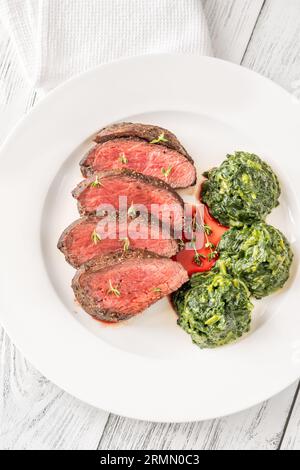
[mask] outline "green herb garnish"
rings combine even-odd
[[[126,157],[124,152],[122,152],[119,156],[119,161],[123,164],[127,164],[128,162],[128,161],[127,157]]]
[[[99,179],[98,175],[97,174],[95,180],[91,183],[91,187],[95,187],[102,186],[102,184]]]
[[[212,231],[211,227],[204,223],[204,221],[201,213],[199,213],[200,215],[201,220],[201,224],[197,223],[197,221],[195,217],[193,217],[193,223],[192,221],[193,229],[193,230],[197,230],[200,227],[203,232],[206,240],[205,247],[210,249],[210,253],[207,257],[209,261],[210,261],[218,256],[218,253],[216,249],[216,246],[211,242],[210,241],[208,237],[212,232]],[[195,259],[194,260],[197,264],[201,265],[201,261],[197,256],[193,258]],[[195,246],[195,240],[191,241],[194,245],[195,252],[197,253]]]
[[[204,224],[204,231],[206,235],[210,235],[212,234],[212,230],[210,226],[206,224]]]
[[[153,288],[152,291],[154,292],[158,292],[158,293],[162,291],[162,289],[158,287],[157,288]]]
[[[101,242],[101,237],[97,232],[95,228],[91,235],[91,239],[94,244],[97,244],[100,240]]]
[[[111,280],[109,280],[109,286],[108,293],[111,294],[116,295],[114,296],[119,297],[121,294],[119,290],[113,286]]]
[[[159,138],[153,139],[154,140],[150,141],[150,144],[155,144],[163,142],[168,142],[168,138],[167,140],[164,136],[164,133],[162,133],[157,137]]]
[[[216,258],[217,258],[218,254],[218,252],[216,251],[211,251],[208,255],[208,260],[211,261]]]
[[[208,248],[214,249],[215,247],[215,246],[212,242],[208,241],[205,243],[205,247]]]
[[[194,251],[193,261],[199,266],[203,265],[202,264],[202,260],[207,258],[206,257],[206,256],[201,253],[198,252],[196,246],[196,241],[194,238],[191,242],[191,245]]]
[[[207,258],[206,257],[206,256],[200,253],[195,250],[195,255],[194,253],[193,261],[199,266],[203,265],[202,264],[202,260]]]

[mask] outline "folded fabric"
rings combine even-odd
[[[191,53],[209,56],[212,52],[210,40],[201,1],[197,0],[0,0],[0,16],[5,25],[16,48],[26,76],[31,83],[39,88],[50,89],[71,76],[112,60],[143,54],[172,52],[173,53]]]

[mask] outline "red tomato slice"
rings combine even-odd
[[[186,270],[190,276],[195,273],[209,271],[215,264],[217,260],[217,256],[209,261],[209,256],[212,250],[204,246],[195,251],[194,249],[190,249],[185,248],[180,251],[173,259],[181,263]],[[228,228],[220,224],[217,220],[213,218],[209,212],[207,207],[204,205],[204,215],[203,213],[204,224],[210,228],[211,232],[210,234],[207,234],[207,239],[205,236],[204,245],[208,241],[217,247],[223,233],[228,230]],[[197,253],[202,256],[198,257],[199,261],[195,260],[195,254],[197,257]],[[193,212],[195,212],[197,208],[193,208]]]
[[[210,242],[217,246],[222,236],[229,228],[222,225],[214,218],[211,215],[206,205],[204,207],[204,223],[209,226],[212,230],[212,234],[208,236]]]
[[[201,264],[199,265],[194,261],[195,255],[195,251],[188,249],[184,249],[177,253],[173,260],[175,260],[182,264],[182,265],[188,273],[189,277],[190,276],[195,273],[200,272],[204,272],[210,270],[215,264],[217,258],[213,259],[210,262],[207,257],[211,251],[207,247],[196,251],[205,256],[205,259],[201,259]]]

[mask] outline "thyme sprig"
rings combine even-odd
[[[178,239],[177,242],[180,249],[184,248],[185,247],[185,243],[184,240],[180,239]]]
[[[212,233],[212,229],[209,225],[205,224],[204,225],[204,231],[207,235],[211,235]]]
[[[91,235],[91,239],[92,241],[95,245],[99,242],[101,241],[101,236],[97,233],[96,229],[94,229]]]
[[[215,250],[216,251],[211,251],[208,255],[208,260],[210,261],[214,259],[218,256],[218,252]]]
[[[116,287],[115,288],[112,284],[111,280],[109,280],[109,286],[108,293],[111,294],[116,295],[114,296],[119,297],[121,294],[120,289],[119,291]]]
[[[216,323],[220,320],[221,317],[218,315],[214,315],[208,319],[205,323],[205,325],[210,326]]]
[[[206,248],[215,249],[215,246],[212,242],[208,241],[205,243],[205,246]]]
[[[206,256],[196,251],[196,250],[195,248],[195,253],[193,259],[194,262],[199,266],[203,265],[202,264],[203,259],[206,259]]]
[[[128,161],[127,157],[126,157],[124,152],[123,152],[121,153],[120,153],[119,157],[119,161],[123,164],[127,164],[128,162]]]
[[[125,252],[129,250],[130,245],[130,241],[128,237],[124,237],[126,238],[122,239],[123,243],[123,251]]]
[[[153,139],[154,140],[150,141],[150,144],[155,144],[163,142],[168,142],[168,138],[167,140],[164,135],[165,135],[164,132],[162,133],[157,137],[159,138]]]
[[[194,251],[193,261],[199,266],[203,265],[202,264],[203,259],[206,259],[206,256],[201,253],[198,252],[196,246],[196,242],[195,238],[194,238],[191,243],[192,247]]]
[[[193,230],[202,229],[205,237],[205,248],[209,248],[210,252],[207,257],[207,259],[210,261],[214,259],[218,256],[218,252],[215,245],[209,240],[208,236],[212,234],[212,229],[209,225],[205,224],[202,216],[201,212],[199,212],[201,221],[200,220],[201,224],[200,226],[197,221],[195,216],[193,217],[192,226]],[[202,255],[196,250],[195,245],[195,240],[194,243],[195,254],[193,259],[196,264],[201,265],[203,256],[204,256],[205,259],[206,257],[207,256]]]
[[[163,166],[161,169],[161,171],[165,178],[169,178],[168,177],[170,174],[172,170],[172,168],[170,165],[166,170]]]

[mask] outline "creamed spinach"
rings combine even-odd
[[[191,277],[190,281],[175,293],[172,298],[175,309],[178,315],[178,323],[191,337],[194,343],[203,348],[213,348],[224,345],[233,341],[240,337],[245,333],[249,331],[251,319],[251,313],[253,306],[250,300],[250,294],[244,282],[227,274],[223,268],[222,272],[209,272],[196,274]]]
[[[269,165],[254,154],[239,151],[231,155],[227,155],[227,159],[217,168],[215,168],[204,174],[207,178],[202,187],[202,201],[207,204],[212,215],[223,225],[232,226],[250,223],[264,219],[278,203],[278,199],[280,195],[280,187],[277,177]]]
[[[274,292],[283,286],[288,278],[293,256],[290,246],[284,235],[276,228],[263,222],[258,222],[249,226],[235,227],[224,233],[219,244],[218,249],[220,253],[220,262],[225,265],[229,273],[242,279],[246,284],[253,296],[259,299]]]

